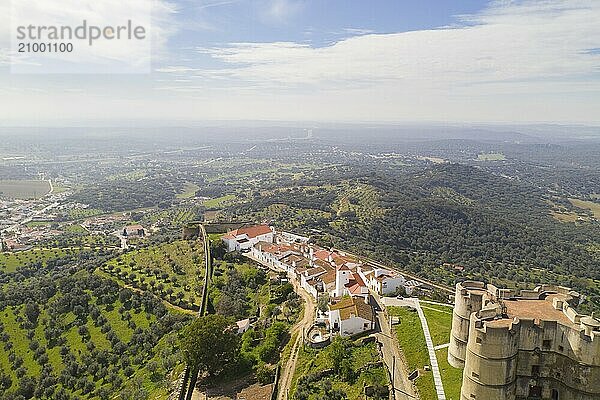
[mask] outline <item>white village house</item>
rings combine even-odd
[[[370,289],[380,295],[388,295],[396,293],[398,289],[405,286],[406,280],[402,275],[396,272],[380,268],[375,268],[370,271],[362,273],[362,270],[360,273]]]
[[[354,272],[345,264],[337,267],[336,270],[335,289],[329,294],[333,297],[341,297],[347,295],[354,297],[359,297],[368,298],[369,294],[368,288],[363,279],[358,272]]]
[[[242,334],[248,330],[249,330],[252,325],[250,319],[244,319],[236,322],[237,329],[237,333],[240,334]]]
[[[266,225],[258,225],[254,226],[241,228],[229,232],[221,238],[227,247],[227,252],[249,250],[259,242],[273,243],[274,239],[274,230],[270,227]]]
[[[362,333],[374,329],[375,325],[375,315],[371,306],[363,298],[346,297],[334,304],[329,304],[329,328],[332,333],[338,332],[342,336],[350,336]]]

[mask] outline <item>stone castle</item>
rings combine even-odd
[[[475,281],[466,281],[456,285],[456,292],[448,360],[453,367],[464,368],[461,395],[461,400],[519,400],[523,399],[574,400],[600,400],[600,321],[592,316],[579,315],[573,307],[579,304],[580,295],[566,287],[543,285],[531,290],[514,291]]]

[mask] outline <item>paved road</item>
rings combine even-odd
[[[392,330],[378,298],[374,295],[373,297],[378,304],[381,311],[377,312],[378,322],[381,332],[376,334],[378,341],[382,344],[381,348],[385,364],[393,377],[393,384],[395,391],[395,400],[408,400],[418,397],[414,391],[412,384],[408,378],[408,372],[403,355],[400,350],[395,337],[395,333]]]

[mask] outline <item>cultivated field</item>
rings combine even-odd
[[[30,199],[42,197],[50,191],[50,186],[48,181],[32,180],[0,180],[0,196],[4,197],[22,199]]]
[[[572,212],[568,212],[562,211],[561,212],[555,211],[551,211],[551,214],[553,218],[559,221],[564,222],[576,222],[580,220],[580,216],[577,214]]]
[[[130,252],[110,261],[101,270],[121,283],[144,291],[148,290],[172,304],[187,309],[196,309],[199,305],[204,270],[203,247],[201,243],[181,241],[152,246]]]
[[[187,199],[195,197],[196,192],[201,188],[197,185],[189,182],[184,185],[182,192],[176,195],[177,198],[182,199]]]
[[[181,360],[176,348],[176,331],[187,318],[167,313],[158,302],[128,290],[121,290],[114,284],[80,274],[75,278],[63,280],[53,289],[56,293],[40,304],[30,301],[25,305],[7,306],[0,313],[0,336],[4,344],[0,348],[0,374],[3,378],[3,385],[0,389],[0,399],[12,389],[23,395],[17,398],[90,399],[104,399],[115,398],[111,394],[121,392],[122,398],[133,398],[125,396],[127,392],[135,393],[135,398],[158,399],[166,398],[173,372],[181,371]],[[27,296],[31,297],[38,289],[28,288]]]
[[[32,250],[14,253],[0,253],[0,271],[11,273],[11,272],[15,272],[18,267],[30,266],[34,265],[43,266],[47,266],[48,262],[70,256],[74,256],[77,254],[77,250],[65,249],[40,249],[38,250]]]
[[[235,195],[226,195],[220,197],[208,200],[207,200],[202,204],[207,208],[216,208],[221,207],[235,199]]]

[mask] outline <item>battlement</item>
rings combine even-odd
[[[600,321],[596,317],[579,314],[574,307],[580,302],[580,295],[569,288],[555,285],[541,285],[532,290],[520,290],[502,289],[490,284],[473,281],[466,281],[456,285],[455,304],[448,359],[451,365],[464,368],[462,398],[509,399],[532,396],[551,399],[560,394],[561,399],[591,399],[600,397],[600,385],[589,384],[593,382],[600,382]]]
[[[478,312],[482,319],[496,319],[501,318],[503,314],[512,311],[515,316],[522,317],[523,312],[535,319],[552,318],[559,318],[556,314],[547,311],[549,305],[556,310],[560,310],[573,324],[579,324],[581,319],[586,316],[577,313],[573,306],[579,304],[581,294],[566,287],[554,285],[541,285],[532,290],[501,289],[491,284],[475,281],[466,281],[456,284],[456,297],[462,297],[457,301],[457,305],[463,312],[465,308],[471,312]],[[508,301],[517,302],[509,309],[504,306]],[[533,313],[526,310],[533,305]],[[515,304],[523,305],[521,311]],[[527,301],[536,301],[540,303],[531,303]],[[463,316],[468,319],[468,314]]]

